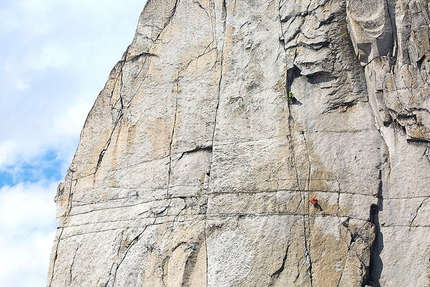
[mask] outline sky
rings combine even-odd
[[[109,73],[133,39],[139,16],[147,0],[0,0],[0,199],[0,287],[46,286],[49,262],[56,226],[54,198],[57,186],[63,179],[77,146],[84,121],[94,101],[106,82]]]

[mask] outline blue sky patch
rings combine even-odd
[[[34,158],[30,161],[21,162],[19,161],[13,165],[5,166],[0,172],[0,187],[7,185],[12,186],[22,182],[29,183],[34,183],[42,181],[56,181],[60,180],[65,176],[65,172],[62,168],[63,159],[53,150],[49,150],[43,154]]]

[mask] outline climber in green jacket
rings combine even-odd
[[[288,94],[288,102],[291,103],[295,103],[297,99],[295,98],[291,90]]]

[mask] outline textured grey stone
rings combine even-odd
[[[76,153],[64,182],[60,184],[56,198],[58,229],[52,253],[47,286],[379,286],[430,286],[429,190],[430,180],[430,70],[429,13],[427,1],[351,1],[325,0],[313,1],[149,0],[139,20],[135,38],[111,73],[87,118]],[[308,201],[317,197],[322,210],[317,209]],[[296,99],[287,99],[291,90]]]

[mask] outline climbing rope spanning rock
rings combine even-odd
[[[430,176],[430,69],[429,12],[428,1],[366,1],[315,1],[149,0],[141,14],[134,39],[110,75],[87,118],[75,156],[56,196],[58,227],[52,253],[48,279],[48,287],[77,286],[194,286],[217,287],[246,286],[426,286],[430,284],[429,192]]]

